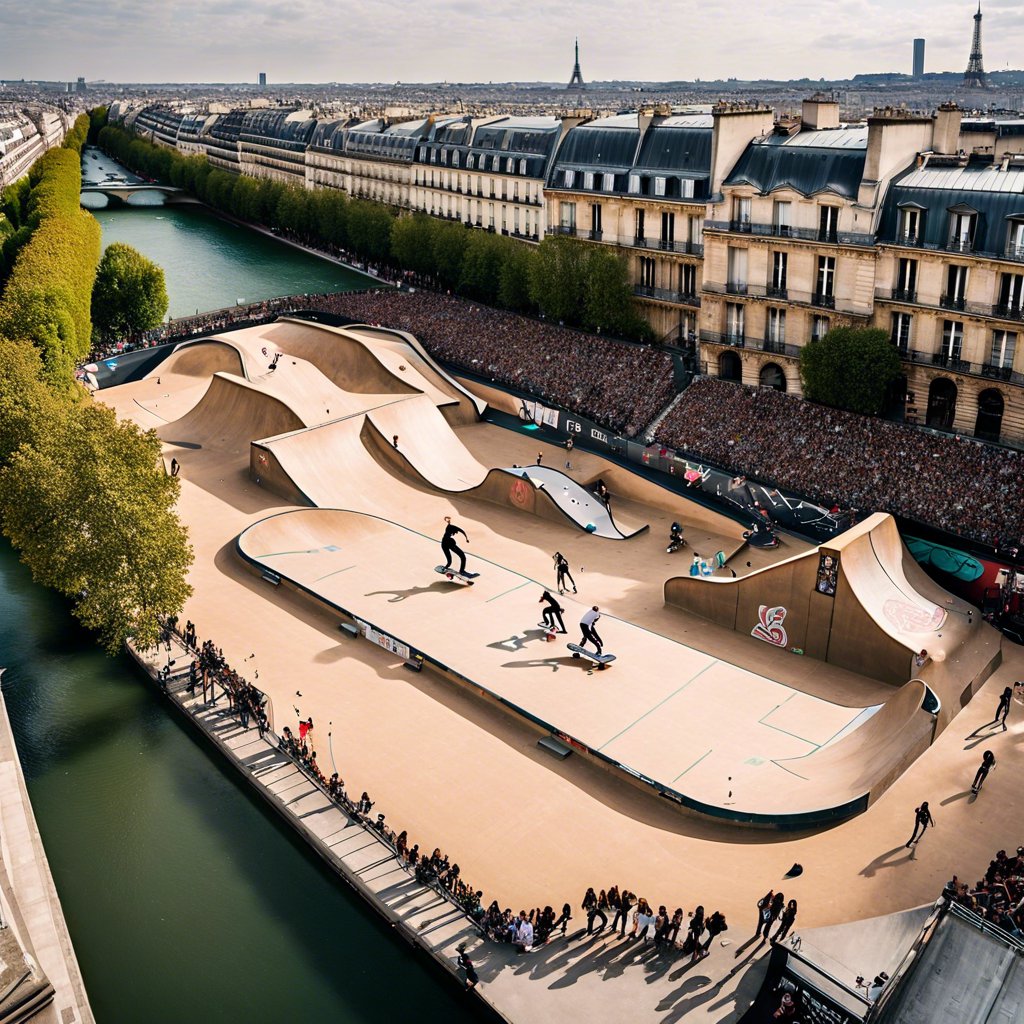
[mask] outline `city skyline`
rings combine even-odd
[[[262,0],[215,0],[207,4],[186,0],[165,8],[118,0],[100,7],[41,0],[29,21],[11,5],[0,5],[0,33],[7,44],[6,79],[74,80],[76,76],[120,82],[255,82],[258,70],[267,71],[268,84],[331,82],[564,82],[573,68],[573,40],[578,36],[584,81],[679,81],[727,79],[844,79],[859,73],[908,73],[914,37],[927,39],[928,71],[963,72],[969,53],[975,6],[962,0],[907,0],[897,9],[879,0],[854,0],[819,21],[819,6],[806,0],[784,0],[753,21],[739,0],[686,0],[668,11],[647,0],[627,6],[592,0],[585,11],[548,11],[532,0],[512,11],[493,14],[463,0],[436,0],[407,10],[388,0],[372,0],[342,12],[321,0],[299,0],[285,9]],[[986,65],[990,73],[1024,64],[1017,56],[1024,45],[1024,4],[1011,0],[985,0]],[[691,47],[695,26],[713,28]]]

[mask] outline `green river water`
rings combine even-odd
[[[8,545],[0,542],[0,666],[6,667],[3,686],[34,809],[96,1017],[100,1024],[211,1022],[266,1024],[300,1019],[345,1024],[407,1021],[460,1023],[478,1020],[458,990],[404,944],[263,807],[148,687],[126,655],[110,660],[76,625],[62,599],[35,585]],[[166,268],[173,312],[184,312],[294,292],[359,287],[363,278],[222,222],[198,209],[175,211],[152,208],[101,212],[105,242],[127,240]]]

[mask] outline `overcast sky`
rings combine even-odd
[[[591,0],[564,6],[541,0],[497,4],[484,0],[65,0],[0,0],[0,77],[155,82],[254,82],[259,71],[267,71],[269,82],[566,81],[572,68],[573,37],[579,34],[582,71],[586,80],[844,77],[860,72],[911,71],[912,38],[927,38],[926,71],[963,70],[969,54],[974,5],[960,0],[745,0]],[[983,0],[985,66],[988,71],[1024,65],[1024,1]]]

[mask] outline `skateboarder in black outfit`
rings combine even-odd
[[[914,829],[911,838],[906,844],[906,848],[910,848],[918,843],[923,836],[928,827],[934,827],[935,823],[930,813],[928,802],[924,801],[918,808],[915,808],[915,820]]]
[[[468,535],[460,528],[452,524],[451,517],[445,517],[446,526],[441,543],[442,550],[445,555],[445,568],[451,568],[453,554],[457,554],[460,559],[459,573],[464,575],[466,570],[466,554],[455,542],[455,535],[462,534],[468,544]]]
[[[560,595],[566,591],[566,579],[567,577],[571,585],[573,593],[577,593],[577,589],[573,578],[569,570],[569,564],[564,555],[560,552],[556,552],[554,556],[554,562],[556,570],[556,585]]]
[[[563,634],[567,633],[561,614],[564,610],[549,592],[545,590],[538,603],[546,602],[547,606],[543,611],[542,616],[544,626],[549,629],[554,629],[557,623],[558,631]]]

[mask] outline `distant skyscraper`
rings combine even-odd
[[[258,83],[261,88],[265,87],[267,83],[267,77],[265,72],[259,72],[258,77]]]
[[[75,88],[75,92],[81,94],[86,92],[87,88],[86,81],[84,77],[79,76],[76,83]]]
[[[913,42],[913,77],[918,78],[922,77],[924,73],[925,59],[925,39],[921,38],[916,38]]]
[[[573,71],[567,89],[571,89],[576,85],[580,90],[585,89],[585,84],[581,72],[579,59],[578,42],[578,38],[575,43],[575,61]]]
[[[970,88],[984,88],[988,86],[983,64],[981,41],[982,31],[982,20],[981,5],[979,0],[978,9],[974,17],[974,26],[971,51],[968,66],[963,78],[963,86]]]

